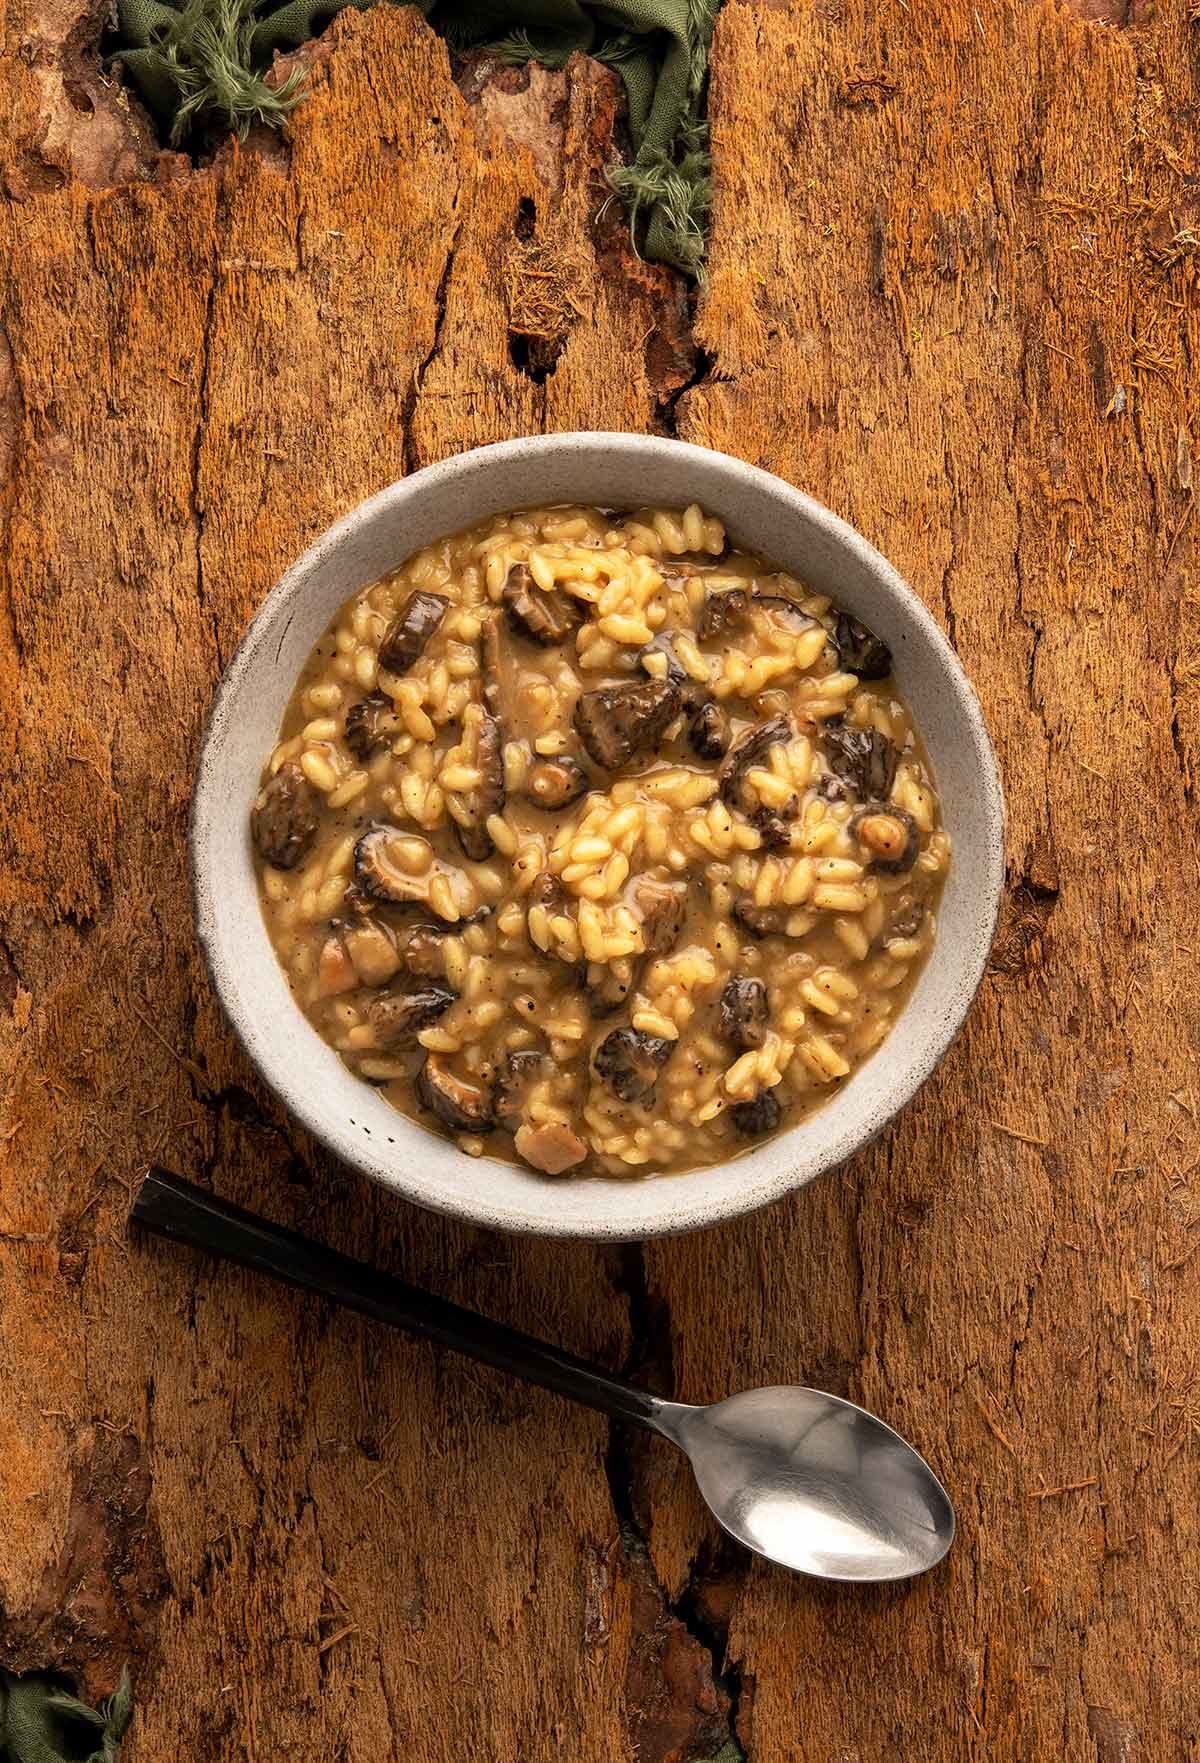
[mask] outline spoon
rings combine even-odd
[[[421,1290],[234,1206],[162,1169],[151,1169],[134,1200],[130,1217],[147,1230],[263,1272],[414,1335],[446,1346],[623,1421],[638,1423],[667,1437],[688,1456],[704,1498],[721,1527],[747,1548],[783,1566],[826,1580],[864,1582],[902,1580],[929,1569],[945,1557],[955,1533],[954,1510],[941,1484],[917,1452],[885,1424],[849,1401],[797,1385],[757,1388],[701,1408],[656,1397],[551,1346]]]

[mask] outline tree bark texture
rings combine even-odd
[[[99,21],[72,0],[10,0],[1,65],[0,319],[0,1053],[7,1091],[0,1198],[0,1664],[61,1669],[102,1695],[129,1660],[139,1701],[129,1763],[298,1757],[355,1763],[694,1763],[735,1736],[753,1763],[1181,1763],[1200,1754],[1196,1477],[1200,1435],[1196,782],[1200,742],[1200,612],[1193,456],[1197,427],[1200,27],[1180,0],[1150,8],[962,0],[728,0],[711,64],[715,199],[707,292],[638,260],[602,179],[623,128],[613,75],[579,58],[564,73],[459,67],[414,10],[345,13],[309,52],[309,91],[282,138],[227,145],[205,166],[162,152],[93,53]],[[978,687],[1003,765],[1010,813],[1008,898],[991,968],[965,1034],[921,1096],[879,1144],[790,1201],[721,1231],[621,1251],[500,1238],[420,1214],[328,1163],[259,1086],[217,1013],[191,934],[183,839],[198,734],[215,681],[267,586],[329,521],[400,474],[483,441],[572,427],[675,433],[763,464],[832,505],[889,555],[944,626]],[[943,1570],[896,1590],[826,1589],[749,1561],[719,1539],[671,1448],[296,1296],[125,1235],[130,1185],[152,1159],[431,1287],[698,1401],[756,1382],[815,1381],[878,1410],[930,1455],[958,1500],[961,1535]]]

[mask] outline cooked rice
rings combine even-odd
[[[837,609],[781,570],[727,546],[722,524],[697,507],[620,516],[580,507],[503,514],[426,548],[345,604],[300,678],[263,780],[295,767],[317,794],[320,824],[312,847],[292,870],[259,863],[263,914],[300,1006],[347,1062],[399,1108],[429,1123],[414,1094],[414,1075],[427,1054],[489,1094],[512,1056],[547,1055],[520,1095],[521,1147],[566,1133],[585,1150],[571,1173],[676,1170],[727,1158],[745,1147],[737,1114],[769,1092],[787,1127],[830,1096],[886,1036],[934,940],[936,903],[951,854],[927,760],[893,680],[863,680],[837,651]],[[571,719],[579,692],[632,679],[681,681],[681,710],[657,751],[607,773],[585,759]],[[916,857],[902,874],[882,868],[855,833],[856,799],[831,759],[830,728],[889,742],[898,752],[888,802],[872,807],[911,828]],[[758,722],[785,714],[793,731],[746,767],[738,795],[722,787],[721,760],[698,760],[689,743],[687,704],[709,698],[731,721],[734,742]],[[596,1065],[597,1049],[622,1028],[660,1051],[649,1095],[625,1101]],[[544,648],[525,640],[501,611],[513,570],[524,570],[532,590],[568,614],[565,640]],[[439,625],[408,669],[396,674],[380,659],[394,622],[417,591],[449,601]],[[375,825],[392,827],[385,858],[414,894],[412,905],[392,908],[363,895],[355,844]],[[760,1043],[738,1047],[721,1027],[720,995],[733,977],[762,982],[768,1014]],[[466,858],[457,834],[470,835],[489,762],[483,741],[499,694],[503,799],[480,822],[487,858]],[[453,995],[443,1011],[395,1044],[374,1002],[434,985]],[[551,811],[526,794],[532,766],[583,761],[588,788],[567,806]],[[713,637],[700,628],[712,595],[738,592],[792,603],[782,620],[756,610]],[[684,913],[669,947],[655,943],[643,887],[685,884]],[[486,1127],[454,1134],[464,1152],[510,1156],[512,1140]],[[407,970],[406,937],[424,923],[435,973]],[[488,621],[496,620],[506,662],[485,701]],[[368,750],[347,739],[347,716],[374,716]]]

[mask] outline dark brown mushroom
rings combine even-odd
[[[701,758],[718,758],[727,750],[729,738],[728,720],[712,696],[707,684],[690,676],[679,661],[668,635],[660,633],[639,653],[639,663],[651,678],[663,678],[679,690],[681,707],[688,717],[688,740],[694,752]],[[658,654],[666,656],[666,671],[661,677],[646,666],[647,656]]]
[[[351,705],[346,714],[345,723],[345,739],[347,745],[357,758],[364,761],[388,742],[392,734],[400,732],[400,723],[396,717],[392,700],[381,694],[374,694]]]
[[[566,1122],[550,1120],[536,1124],[524,1123],[516,1130],[514,1142],[518,1154],[535,1169],[550,1175],[557,1175],[577,1165],[586,1158],[588,1149],[585,1142]]]
[[[393,1049],[415,1045],[418,1032],[443,1014],[455,1000],[456,994],[444,985],[431,985],[419,991],[389,991],[373,999],[367,1010],[367,1019],[379,1048]]]
[[[409,927],[397,937],[397,953],[401,964],[407,972],[415,977],[432,979],[445,976],[445,938],[448,933],[447,927],[422,922]]]
[[[519,632],[542,646],[553,646],[566,640],[585,617],[585,611],[579,602],[563,592],[547,592],[537,587],[527,565],[519,563],[511,566],[502,591],[502,602],[513,625]]]
[[[729,721],[725,712],[715,700],[710,698],[700,705],[689,726],[688,740],[694,752],[700,759],[715,759],[723,756],[728,749],[730,737]]]
[[[908,938],[916,935],[921,928],[926,914],[926,908],[923,902],[912,901],[895,913],[888,928],[888,934],[892,936]]]
[[[729,752],[719,773],[721,799],[729,806],[751,816],[758,811],[760,804],[747,785],[747,773],[751,768],[767,766],[771,747],[777,744],[785,744],[793,738],[793,726],[787,717],[778,717],[759,724],[742,737]],[[782,818],[790,818],[782,809],[775,809]]]
[[[413,904],[423,897],[421,885],[395,862],[390,854],[393,842],[405,836],[398,827],[382,822],[373,826],[357,840],[354,852],[354,869],[355,885],[367,899],[380,904]]]
[[[816,795],[829,802],[839,802],[847,800],[851,793],[846,784],[831,772],[827,772],[820,779],[816,787]]]
[[[428,1053],[418,1071],[414,1082],[418,1101],[454,1132],[487,1133],[495,1126],[490,1091],[484,1086],[474,1084],[453,1074],[437,1054]]]
[[[529,904],[544,906],[551,916],[567,915],[571,904],[571,900],[564,885],[558,877],[548,870],[542,870],[536,877],[529,890]]]
[[[850,822],[850,829],[868,855],[874,868],[887,874],[902,874],[912,869],[920,850],[920,832],[911,815],[904,810],[889,804],[871,804],[854,815]]]
[[[790,846],[791,836],[789,820],[794,820],[799,812],[799,799],[794,794],[778,808],[760,807],[751,816],[752,823],[760,833],[764,847],[770,851]]]
[[[406,673],[415,663],[440,625],[450,604],[448,599],[440,595],[415,590],[388,628],[379,651],[379,667],[394,675]]]
[[[466,822],[455,820],[455,827],[459,842],[466,856],[472,861],[485,861],[496,848],[485,823],[492,816],[502,812],[506,798],[500,722],[484,710],[480,715],[476,754],[476,765],[482,775],[480,784],[464,796],[463,803],[469,817]]]
[[[782,1115],[782,1108],[773,1091],[763,1089],[752,1100],[731,1104],[728,1111],[736,1129],[742,1136],[757,1137],[775,1131]]]
[[[732,629],[744,625],[752,599],[745,589],[733,589],[707,595],[697,620],[697,636],[702,641],[724,636]]]
[[[849,725],[840,717],[825,723],[820,739],[829,768],[844,784],[849,785],[863,801],[887,801],[894,781],[899,755],[893,743],[873,728]]]
[[[720,998],[720,1021],[722,1033],[740,1049],[747,1050],[763,1046],[768,1020],[768,1004],[766,988],[761,979],[733,977],[727,981]]]
[[[424,921],[407,926],[396,934],[396,948],[399,964],[413,977],[425,979],[438,979],[444,977],[446,969],[445,950],[446,939],[473,924],[483,922],[493,909],[485,905],[453,925]]]
[[[647,1101],[653,1094],[659,1073],[669,1057],[673,1046],[671,1041],[647,1035],[630,1027],[611,1030],[593,1054],[593,1064],[597,1075],[610,1086],[621,1101],[631,1103]]]
[[[574,726],[588,754],[599,765],[612,771],[627,763],[634,755],[656,746],[681,707],[680,689],[670,681],[645,680],[599,688],[582,693],[575,706]]]
[[[523,1121],[525,1104],[530,1088],[552,1068],[550,1057],[546,1052],[535,1049],[524,1049],[507,1053],[499,1068],[494,1085],[493,1110],[498,1126],[510,1133],[515,1133]]]
[[[638,662],[643,672],[653,679],[664,679],[675,685],[683,687],[690,677],[676,656],[669,634],[660,632],[638,652]],[[659,672],[646,665],[650,656],[664,656],[666,664],[665,672]]]
[[[736,897],[731,908],[731,916],[752,938],[759,939],[773,935],[788,936],[788,923],[795,908],[755,905],[750,894]]]
[[[547,871],[542,871],[531,885],[528,896],[529,906],[543,906],[551,918],[559,916],[574,917],[572,909],[573,902],[559,878]],[[571,970],[577,984],[584,984],[589,964],[568,954],[557,940],[551,940],[549,947],[543,950],[534,942],[535,949],[548,958],[560,961]]]
[[[546,810],[557,811],[569,806],[587,792],[590,783],[587,774],[577,760],[564,754],[533,763],[527,773],[524,786],[525,794],[536,805]]]
[[[835,641],[841,667],[862,679],[871,681],[886,678],[892,672],[892,656],[889,647],[866,626],[848,614],[840,612],[835,629]]]
[[[644,877],[636,881],[631,890],[632,904],[641,921],[645,949],[648,954],[664,954],[673,947],[681,930],[686,909],[686,890],[683,884],[675,884]]]
[[[278,869],[289,870],[295,867],[310,849],[319,824],[321,801],[320,794],[307,778],[298,762],[290,762],[280,767],[259,792],[251,813],[251,831],[254,844],[266,862]]]

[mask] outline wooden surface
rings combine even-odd
[[[139,1709],[127,1759],[691,1763],[736,1736],[754,1763],[1169,1763],[1200,1756],[1196,1475],[1200,1438],[1196,779],[1200,740],[1196,493],[1199,29],[1183,0],[1081,5],[1089,21],[1043,4],[729,0],[717,27],[711,92],[717,175],[710,291],[693,312],[676,277],[636,262],[616,211],[596,223],[617,108],[610,75],[581,61],[562,75],[462,72],[414,12],[383,7],[335,23],[285,141],[224,150],[209,168],[156,153],[88,55],[98,27],[74,0],[11,0],[0,77],[2,172],[0,796],[0,1059],[9,1085],[0,1209],[0,1664],[60,1667],[102,1694],[130,1661]],[[608,426],[676,433],[767,465],[826,501],[886,550],[948,630],[980,691],[1006,777],[1011,820],[1008,911],[968,1032],[901,1123],[840,1174],[745,1223],[691,1239],[614,1252],[495,1238],[418,1214],[329,1166],[262,1091],[225,1030],[195,959],[184,869],[185,812],[199,726],[217,674],[270,581],[330,519],[402,472],[476,443],[540,429]],[[246,1204],[695,1400],[758,1381],[815,1380],[880,1410],[930,1454],[957,1497],[961,1536],[944,1569],[906,1589],[822,1590],[721,1548],[676,1458],[543,1395],[189,1256],[125,1239],[130,1183],[155,1158]]]

